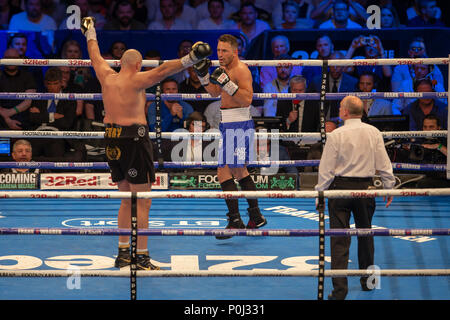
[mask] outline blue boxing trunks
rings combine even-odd
[[[219,157],[218,166],[221,167],[227,166],[231,168],[238,168],[245,167],[248,162],[254,160],[254,135],[255,131],[254,126],[254,122],[251,117],[250,112],[250,107],[241,108],[221,108],[221,116],[222,118],[219,127],[221,138],[219,145]]]
[[[111,173],[112,181],[117,182],[125,179],[132,184],[142,184],[155,181],[155,171],[153,161],[153,153],[147,125],[143,125],[137,124],[129,126],[122,126],[114,124],[106,124],[105,131],[106,156]]]

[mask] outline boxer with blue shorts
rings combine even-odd
[[[218,169],[217,175],[223,191],[238,191],[235,178],[238,182],[242,191],[255,191],[256,187],[246,168],[247,163],[253,160],[254,124],[250,114],[250,104],[253,98],[252,77],[247,65],[239,60],[236,37],[226,34],[219,37],[217,52],[220,66],[210,74],[211,63],[209,59],[203,60],[193,66],[201,83],[210,95],[214,97],[221,96],[221,122],[219,127],[221,134]],[[265,218],[260,212],[257,199],[247,199],[249,206],[248,210],[249,218],[247,225],[243,223],[239,212],[238,199],[226,199],[228,221],[227,229],[256,228],[264,226],[267,222]],[[231,236],[215,236],[219,239],[227,239]]]

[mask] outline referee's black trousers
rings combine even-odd
[[[350,228],[350,215],[352,212],[356,228],[371,228],[372,219],[375,209],[375,198],[349,198],[347,199],[329,199],[328,204],[330,228],[341,229]],[[349,252],[351,237],[331,236],[331,269],[348,269]],[[373,237],[358,237],[358,256],[359,268],[364,270],[374,264],[374,246]],[[373,185],[372,178],[359,178],[335,177],[329,189],[340,190],[357,190],[368,189],[369,186]],[[333,288],[332,296],[338,299],[345,299],[348,291],[348,282],[346,277],[340,277],[338,278],[332,278]],[[360,280],[362,288],[366,287],[367,277],[362,277]]]

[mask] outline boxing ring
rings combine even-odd
[[[66,300],[131,299],[156,300],[322,300],[331,287],[327,277],[349,277],[349,300],[446,300],[450,299],[449,236],[450,189],[420,189],[366,190],[221,192],[217,191],[159,191],[133,193],[114,190],[102,191],[44,191],[0,191],[0,297],[5,300],[61,299]],[[329,229],[323,205],[327,198],[372,197],[378,201],[372,229]],[[330,270],[330,254],[325,239],[330,236],[375,236],[375,266],[367,270],[358,270],[355,239],[350,250],[349,270]],[[162,268],[158,271],[137,271],[131,267],[118,270],[113,267],[118,235],[148,235],[151,261]],[[241,209],[246,207],[245,198],[258,198],[261,210],[268,220],[268,227],[254,230],[226,230],[226,207],[223,199],[238,198]],[[153,199],[148,229],[117,229],[117,215],[120,199],[130,198],[134,204],[140,198]],[[351,94],[367,99],[404,97],[449,98],[447,93],[321,93],[302,94],[253,94],[257,99],[296,99],[337,100]],[[103,139],[103,132],[1,131],[0,137],[21,138],[44,138]],[[380,65],[416,64],[448,64],[448,58],[419,59],[335,60],[326,61],[327,65],[355,66],[365,62]],[[101,94],[0,93],[0,99],[38,99],[101,100]],[[107,163],[31,162],[19,164],[23,168],[90,170],[108,169]],[[68,60],[0,59],[1,65],[90,66],[90,60]],[[304,141],[322,141],[327,137],[322,128],[321,133],[256,133],[257,137],[265,139]],[[248,167],[291,166],[318,166],[320,160],[293,160],[289,161],[253,161]],[[155,167],[174,168],[216,168],[217,162],[155,162]],[[288,61],[245,61],[250,66],[283,65],[324,66],[324,62],[312,60]],[[383,132],[384,138],[427,137],[447,137],[447,131],[416,132]],[[446,165],[393,163],[394,170],[448,171]],[[157,133],[150,133],[151,138],[164,139],[189,136],[196,139],[217,137],[217,133]],[[161,94],[160,99],[213,100],[208,94]],[[369,276],[375,287],[371,292],[362,292],[357,277]],[[392,206],[386,209],[380,199],[385,196],[395,196]],[[0,168],[19,167],[16,162],[1,162]],[[232,235],[231,239],[224,241],[214,240],[215,235]],[[143,66],[157,66],[160,62],[144,61]],[[315,200],[319,198],[320,210],[316,211]],[[147,94],[147,99],[154,100],[158,95]],[[118,66],[118,61],[109,61],[111,66]],[[43,296],[42,285],[48,289]]]

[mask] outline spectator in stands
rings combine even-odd
[[[316,41],[315,47],[317,52],[317,59],[322,60],[329,59],[330,54],[334,51],[334,47],[333,43],[328,35],[321,35]],[[302,71],[302,74],[306,79],[309,84],[315,76],[321,75],[321,67],[305,66]]]
[[[197,20],[199,21],[210,18],[209,5],[209,1],[207,0],[192,0],[188,2],[191,4],[189,5],[195,9],[196,15]],[[238,1],[228,0],[224,0],[223,2],[224,6],[223,15],[222,15],[224,19],[230,19],[233,13],[237,11],[239,4],[240,3],[235,3]]]
[[[160,11],[162,16],[161,20],[157,19],[149,23],[148,30],[188,30],[193,29],[192,25],[181,18],[177,16],[177,6],[175,0],[160,0]],[[195,18],[195,12],[194,15]]]
[[[147,29],[148,21],[148,9],[146,4],[144,0],[130,0],[130,2],[132,6],[135,13],[134,14],[134,19],[144,24],[145,26],[144,30],[145,29]]]
[[[76,123],[76,102],[72,100],[63,100],[52,99],[48,100],[33,100],[29,110],[30,114],[30,120],[34,130],[52,130],[56,131],[63,130],[74,130]],[[34,152],[33,156],[36,159],[51,161],[61,161],[66,151],[66,141],[63,139],[33,139],[32,143]],[[56,67],[51,67],[46,72],[44,78],[44,82],[47,92],[56,94],[62,92],[63,83],[61,70]]]
[[[292,160],[289,155],[287,148],[278,141],[278,154],[271,154],[276,145],[272,143],[271,139],[267,137],[268,138],[261,138],[256,141],[257,145],[257,161],[288,161]],[[261,174],[266,175],[272,175],[280,171],[291,174],[298,174],[298,169],[295,167],[282,167],[275,166],[271,167],[264,167],[259,170]],[[270,131],[263,126],[258,126],[254,129],[259,133],[266,134]],[[272,171],[276,168],[276,172]]]
[[[177,56],[180,58],[184,56],[189,53],[193,44],[193,41],[188,39],[183,39],[179,44],[177,51]],[[187,70],[184,70],[172,76],[179,84],[189,77]]]
[[[417,77],[415,73],[416,68],[412,65],[399,65],[394,67],[391,83],[393,93],[394,92],[413,92],[413,85],[414,81],[423,77],[429,78],[436,86],[435,90],[439,92],[447,91],[443,88],[444,80],[443,75],[438,65],[430,65],[429,72],[426,76],[420,75]],[[408,56],[411,58],[423,58],[427,57],[425,42],[422,37],[416,37],[409,44]],[[399,114],[405,109],[407,105],[413,102],[413,99],[400,98],[393,101],[393,112]]]
[[[447,138],[427,138],[423,139],[417,139],[417,144],[414,150],[419,150],[415,152],[417,160],[421,163],[436,164],[445,164],[447,161],[448,150],[447,149]],[[415,188],[446,188],[450,187],[450,180],[447,179],[445,171],[432,171],[430,172],[426,172],[423,178],[416,183]],[[429,114],[424,117],[422,128],[423,131],[431,131],[442,130],[439,117],[433,114]],[[409,153],[413,153],[411,149]],[[411,144],[410,148],[412,148]]]
[[[289,54],[290,48],[290,44],[289,40],[286,36],[282,35],[278,35],[273,37],[271,41],[271,49],[274,60],[280,60],[279,56]],[[260,77],[259,82],[261,87],[263,88],[277,77],[277,72],[275,66],[265,66],[260,68]],[[294,66],[292,72],[292,76],[296,75],[300,75],[302,71],[302,66]]]
[[[239,10],[230,15],[230,18],[238,23],[242,20],[241,14],[241,10],[243,6],[250,4],[252,5],[256,12],[256,19],[261,20],[269,24],[269,26],[272,22],[272,20],[271,13],[267,10],[270,5],[270,0],[268,0],[269,4],[267,3],[263,0],[259,0],[258,3],[254,0],[243,0],[237,1],[238,0],[234,1],[237,3],[238,2],[237,6],[239,7]],[[264,6],[265,8],[261,7]]]
[[[350,10],[349,6],[351,5],[355,10],[358,14],[365,18],[363,20],[365,22],[368,16],[364,9],[363,11],[354,8],[358,8],[358,7],[354,5],[354,1],[349,1],[338,0],[334,1],[332,7],[333,9],[333,18],[326,21],[319,26],[319,29],[361,29],[362,27],[361,25],[355,22],[350,19]]]
[[[172,132],[177,129],[183,128],[183,121],[194,111],[191,105],[185,101],[169,100],[161,100],[161,130],[165,132]],[[168,78],[161,82],[161,89],[163,94],[175,94],[179,92],[178,87],[178,83],[172,78]],[[155,131],[156,119],[156,103],[154,102],[149,106],[147,118],[150,131]]]
[[[297,8],[297,20],[299,20],[301,25],[308,24],[311,29],[314,25],[315,21],[310,18],[310,14],[313,8],[312,1],[308,0],[288,0],[284,1],[279,1],[275,2],[272,11],[272,22],[274,27],[277,28],[282,25],[285,20],[283,16],[285,7],[285,4],[290,3],[288,4],[294,3]]]
[[[32,162],[32,146],[30,142],[24,139],[20,139],[15,141],[13,145],[11,155],[12,159],[16,162]],[[42,173],[42,170],[37,168],[31,169],[19,167],[20,168],[7,168],[0,170],[0,172],[5,173]]]
[[[283,65],[276,67],[276,71],[277,75],[275,79],[265,85],[263,89],[263,93],[287,93],[289,88],[289,80],[291,77],[292,69],[292,65]],[[264,103],[264,113],[263,113],[265,117],[272,117],[276,115],[277,111],[277,99],[266,99]],[[283,54],[277,57],[282,60],[288,60],[292,59],[289,55]]]
[[[317,132],[319,127],[319,108],[318,101],[298,99],[291,100],[278,100],[276,116],[282,116],[282,132]],[[295,143],[291,141],[280,141],[280,155],[284,155],[289,159],[304,159],[306,155],[304,151]],[[302,94],[307,92],[307,83],[305,78],[301,76],[293,76],[289,82],[289,92]]]
[[[12,48],[16,49],[19,53],[19,57],[22,59],[27,59],[26,53],[28,48],[28,39],[26,34],[22,33],[13,33],[8,39],[8,48]],[[39,66],[37,67],[27,66],[22,68],[26,71],[32,74],[35,81],[37,90],[40,92],[44,91],[43,76],[43,68]]]
[[[275,29],[283,29],[287,30],[292,29],[307,29],[312,28],[314,24],[314,20],[301,16],[301,11],[300,13],[301,8],[306,8],[309,5],[303,1],[299,1],[289,0],[282,3],[277,4],[282,7],[281,21],[274,22]],[[301,2],[301,7],[298,2]],[[275,19],[275,12],[273,16]]]
[[[438,8],[435,0],[418,0],[418,6],[420,11],[419,15],[409,20],[407,26],[410,27],[445,27],[445,25],[440,18],[437,18]]]
[[[89,8],[89,12],[87,16],[91,16],[95,18],[95,26],[97,30],[101,30],[104,26],[106,23],[107,12],[107,8],[106,1],[104,0],[88,0]],[[83,0],[77,0],[80,1],[85,1]]]
[[[145,24],[139,21],[134,18],[135,14],[135,11],[131,3],[125,0],[121,0],[115,4],[113,12],[112,19],[108,21],[105,25],[103,29],[106,30],[143,30],[147,29]]]
[[[198,161],[196,162],[207,161],[217,161],[216,151],[218,148],[219,140],[217,139],[208,140],[188,139],[184,139],[176,140],[164,139],[162,143],[163,156],[166,161],[183,162]],[[190,133],[199,132],[205,132],[208,128],[208,124],[205,117],[200,112],[193,111],[185,121],[185,127]]]
[[[317,101],[313,100],[304,100],[300,99],[288,100],[282,100],[277,101],[276,116],[281,116],[283,120],[282,127],[284,132],[318,132],[319,128],[319,106]],[[289,93],[307,93],[307,82],[305,78],[301,76],[294,76],[289,81]]]
[[[40,31],[47,39],[48,45],[53,48],[54,36],[53,31],[57,29],[56,21],[51,17],[47,15],[42,12],[42,0],[25,0],[25,11],[13,15],[10,21],[9,30]]]
[[[208,7],[209,17],[201,20],[198,22],[197,27],[198,30],[234,29],[238,29],[236,22],[230,19],[227,19],[224,15],[224,0],[208,0]]]
[[[69,67],[65,66],[58,66],[60,67],[56,67],[61,71],[62,77],[62,92],[65,93],[83,93],[83,91],[82,87],[77,84],[73,82],[73,78],[71,76],[71,72]],[[84,101],[82,100],[77,100],[76,115],[78,117],[80,117],[84,115]]]
[[[65,19],[66,15],[66,11],[68,4],[64,3],[65,2],[54,0],[42,0],[42,13],[43,13],[53,18],[57,26]]]
[[[13,33],[8,39],[8,48],[13,48],[17,50],[19,54],[20,58],[26,58],[25,54],[27,50],[28,44],[28,39],[26,34],[22,33]]]
[[[238,27],[248,38],[250,42],[254,39],[265,30],[270,30],[271,28],[269,24],[265,21],[257,18],[257,8],[252,2],[246,2],[241,5],[239,12],[239,17],[240,19],[238,23]]]
[[[22,11],[20,7],[14,5],[8,0],[0,0],[0,30],[8,30],[8,27],[12,16]]]
[[[397,11],[394,6],[391,5],[393,4],[387,4],[381,7],[381,27],[382,29],[391,28],[397,28],[401,27],[401,26],[399,18]]]
[[[392,104],[389,100],[381,99],[362,99],[364,106],[364,111],[363,118],[368,117],[384,115],[392,115]],[[367,71],[359,74],[358,88],[360,92],[372,92],[377,86],[377,80],[376,76],[373,72]]]
[[[31,100],[0,100],[0,128],[8,130],[25,130],[29,129],[28,110],[31,104]],[[36,84],[32,75],[24,69],[17,66],[3,66],[3,69],[0,75],[0,92],[36,93]],[[16,49],[10,48],[5,50],[3,58],[8,59],[19,59],[19,53]]]
[[[67,40],[63,45],[61,51],[61,59],[82,59],[82,52],[80,44],[75,40]],[[80,67],[70,67],[71,73],[71,81],[78,85],[82,88],[84,88],[86,84],[92,76],[92,72],[90,68]]]
[[[448,91],[444,88],[443,83],[438,82],[437,80],[433,78],[434,74],[433,71],[435,67],[434,65],[426,65],[418,64],[411,67],[413,71],[414,78],[406,79],[402,82],[401,86],[398,88],[399,92],[414,92],[414,82],[423,79],[427,79],[431,80],[432,85],[435,92],[444,92]],[[393,108],[399,112],[405,108],[408,104],[414,101],[413,99],[402,98],[398,98],[393,100]],[[439,100],[446,105],[447,103],[447,99],[443,98]]]
[[[436,139],[433,141],[427,140],[426,139],[422,145],[425,148],[429,150],[435,150],[439,152],[446,157],[447,157],[447,152],[446,139]],[[424,117],[423,121],[422,130],[425,131],[435,131],[442,130],[441,126],[440,125],[440,120],[436,115],[432,114],[429,114]]]
[[[367,37],[362,35],[353,39],[353,40],[348,50],[345,59],[351,59],[356,51],[360,48],[364,48],[364,55],[366,59],[382,59],[386,58],[382,44],[380,39],[376,36],[372,35]],[[378,87],[379,91],[383,92],[387,92],[391,91],[391,84],[392,70],[391,66],[387,65],[381,66],[358,66],[355,68],[346,68],[346,72],[352,73],[356,77],[365,72],[369,71],[374,73],[377,77]]]
[[[196,94],[207,94],[206,90],[201,84],[198,78],[197,74],[192,66],[187,69],[189,76],[184,81],[180,83],[179,88],[180,93]],[[199,100],[194,100],[188,102],[193,107],[194,111],[198,112],[203,114],[207,107],[210,101],[206,100],[202,100],[198,99]]]
[[[308,150],[306,159],[309,160],[320,160],[322,155],[323,146],[322,142],[318,142],[311,145],[310,146],[309,150]],[[325,131],[326,133],[330,133],[335,130],[338,126],[338,123],[334,121],[326,121],[325,124]],[[304,172],[317,172],[318,170],[318,166],[313,166],[311,167],[306,167],[304,168]]]
[[[341,92],[354,92],[356,89],[357,79],[351,76],[344,72],[344,67],[340,66],[330,66],[329,71],[327,77],[326,92],[336,93]],[[325,103],[325,114],[326,120],[334,120],[338,118],[339,112],[338,100],[332,100]],[[322,79],[321,75],[317,75],[319,76],[314,77],[311,83],[311,92],[320,92],[321,87]],[[329,59],[343,59],[344,55],[339,51],[335,51],[329,55]]]
[[[433,114],[439,118],[442,128],[447,129],[447,123],[448,113],[447,106],[438,100],[430,98],[420,98],[415,101],[407,106],[403,113],[404,114],[409,115],[410,125],[409,127],[410,131],[414,131],[423,130],[422,126],[424,117],[429,114]],[[433,85],[430,79],[422,79],[414,82],[414,92],[433,92]]]

